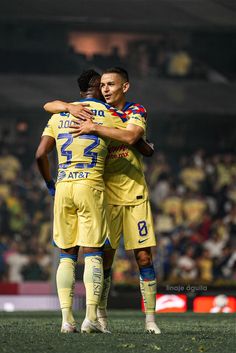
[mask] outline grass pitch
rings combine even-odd
[[[104,353],[108,352],[115,353],[153,353],[157,352],[170,353],[192,352],[227,353],[231,353],[235,352],[236,342],[236,314],[195,314],[191,313],[179,314],[165,314],[157,315],[157,323],[162,331],[161,335],[144,334],[144,317],[142,313],[134,311],[127,311],[110,311],[110,327],[112,331],[112,335],[98,334],[61,334],[60,331],[61,320],[60,313],[50,312],[32,312],[0,313],[0,353],[36,353],[40,352],[47,353],[68,353],[72,352],[91,353]],[[84,313],[80,313],[78,320],[78,329],[84,317]]]

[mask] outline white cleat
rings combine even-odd
[[[107,330],[108,328],[108,320],[107,313],[106,309],[104,309],[98,308],[97,311],[97,315],[98,321],[103,328],[103,329]]]
[[[108,330],[108,321],[107,317],[98,317],[98,321],[101,326],[104,330]]]
[[[103,328],[98,321],[92,321],[85,318],[81,326],[81,333],[106,333],[110,334],[111,332],[108,330]]]
[[[153,334],[161,334],[161,330],[159,328],[156,324],[155,322],[146,322],[146,327],[145,325],[146,333]]]
[[[66,322],[67,323],[63,323],[61,329],[61,333],[76,333],[78,332],[76,328],[76,326]]]

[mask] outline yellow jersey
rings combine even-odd
[[[53,114],[43,132],[42,136],[50,136],[55,139],[58,158],[58,171],[57,182],[63,182],[80,181],[80,182],[94,187],[100,190],[104,190],[103,176],[105,159],[108,151],[107,147],[110,141],[109,139],[100,137],[95,135],[82,135],[74,138],[70,133],[71,129],[75,123],[71,120],[75,117],[68,113],[62,112],[63,113]],[[84,99],[79,102],[89,102],[90,108],[93,112],[94,116],[94,122],[98,124],[110,127],[124,128],[125,123],[119,114],[113,114],[117,111],[113,108],[111,110],[108,105],[96,99]]]
[[[104,179],[108,204],[115,205],[137,205],[148,199],[148,192],[143,170],[142,157],[138,151],[133,147],[126,144],[115,141],[112,140],[108,147],[108,154],[106,159],[105,168]],[[145,134],[146,130],[146,111],[144,107],[138,104],[132,103],[126,103],[122,113],[118,112],[114,109],[113,116],[119,115],[121,118],[126,128],[129,123],[142,127]]]

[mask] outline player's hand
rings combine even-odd
[[[53,197],[55,196],[55,183],[53,179],[50,179],[52,180],[46,182],[46,185],[48,189],[50,195]]]
[[[95,132],[95,128],[96,124],[94,124],[92,120],[89,119],[85,121],[81,121],[78,125],[78,122],[77,125],[73,125],[73,130],[72,130],[68,132],[74,136],[72,137],[76,137],[85,134],[91,134]],[[74,119],[72,120],[75,122],[77,122]]]
[[[138,140],[134,146],[143,156],[147,157],[151,157],[153,155],[154,151],[154,145],[153,143],[148,141],[149,140],[145,140],[142,138]]]
[[[68,110],[70,114],[79,119],[84,121],[85,120],[92,119],[93,115],[92,111],[91,110],[87,108],[88,106],[89,108],[90,104],[83,103],[76,105],[72,104],[68,104]]]

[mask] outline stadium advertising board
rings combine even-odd
[[[213,296],[208,296],[196,297],[193,302],[193,310],[194,312],[203,313],[231,313],[236,312],[236,298],[234,297],[227,297],[226,295],[220,294],[221,295]]]
[[[156,297],[156,312],[160,313],[169,312],[186,312],[187,310],[187,299],[186,295],[182,294],[180,295],[168,294],[170,295],[162,294],[157,294]],[[142,300],[142,311],[144,311],[144,304]]]

